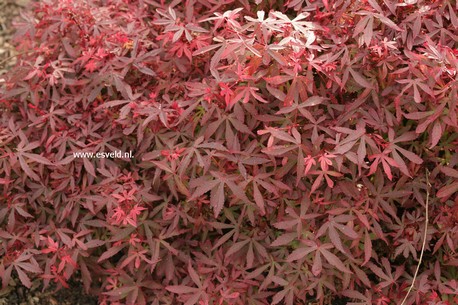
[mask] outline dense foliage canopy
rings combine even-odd
[[[28,288],[36,281],[66,287],[70,277],[82,278],[86,290],[99,296],[100,304],[216,304],[337,304],[400,304],[412,287],[405,304],[458,304],[458,129],[457,114],[458,24],[456,0],[296,0],[286,1],[238,0],[42,0],[17,23],[18,65],[3,78],[0,100],[0,275],[4,291],[15,276]],[[93,152],[132,151],[134,158],[75,158],[74,152]]]

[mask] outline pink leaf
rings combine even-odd
[[[94,167],[92,163],[89,159],[85,158],[83,158],[83,161],[84,167],[88,173],[92,175],[94,177],[96,177],[96,175]]]
[[[431,133],[431,146],[428,148],[431,149],[435,146],[436,146],[440,139],[442,135],[442,130],[440,122],[435,122]]]
[[[26,273],[21,270],[20,268],[16,267],[15,268],[15,269],[17,272],[20,280],[22,284],[28,288],[31,288],[32,284],[32,283],[29,278],[26,274]]]
[[[335,228],[331,225],[330,224],[328,231],[329,236],[331,241],[336,248],[340,251],[344,253],[345,253],[345,251],[342,245],[342,243],[339,235]]]
[[[371,239],[369,234],[366,229],[365,231],[365,235],[364,250],[364,255],[365,253],[363,264],[361,265],[365,265],[369,261],[372,256],[372,244]]]
[[[122,245],[120,246],[115,246],[110,248],[101,255],[97,261],[99,263],[115,255],[121,251],[127,245]]]
[[[295,233],[286,233],[279,236],[279,237],[272,242],[270,246],[272,247],[276,247],[286,245],[293,241],[293,240],[297,238],[297,234]]]
[[[20,164],[25,173],[30,177],[36,181],[39,181],[40,179],[38,175],[34,172],[31,169],[28,165],[27,163],[22,156],[23,155],[19,155],[18,158],[20,162]]]
[[[321,256],[319,251],[317,251],[314,258],[312,268],[311,270],[313,275],[316,276],[317,276],[321,273],[322,269],[322,263]]]
[[[449,167],[442,167],[441,169],[441,173],[442,172],[448,176],[450,177],[457,178],[458,178],[458,171]]]
[[[199,287],[201,286],[201,283],[200,278],[192,266],[190,262],[188,264],[188,272],[191,278],[195,284]]]
[[[338,269],[343,272],[348,273],[354,273],[346,267],[338,257],[326,249],[320,248],[319,250],[326,259],[330,264]]]
[[[210,201],[211,206],[213,207],[214,213],[214,217],[217,218],[221,211],[224,205],[225,198],[224,193],[224,183],[220,183],[217,188],[213,188],[211,192]]]
[[[233,244],[226,253],[225,256],[228,257],[231,255],[236,253],[241,250],[244,246],[248,244],[250,240],[249,239],[245,239],[247,240],[240,241]]]
[[[364,87],[373,89],[373,88],[372,84],[368,82],[364,76],[363,76],[358,72],[350,68],[349,70],[355,81],[360,85]]]
[[[303,258],[310,253],[315,250],[316,250],[316,247],[302,247],[295,250],[287,257],[286,261],[290,262],[302,259]]]
[[[442,198],[447,197],[453,194],[458,191],[458,182],[455,182],[451,184],[443,187],[436,193],[437,197]]]
[[[49,160],[42,156],[35,154],[23,152],[22,155],[25,156],[30,159],[34,161],[39,163],[48,165],[52,165],[52,164]]]
[[[255,201],[256,205],[259,207],[261,216],[265,215],[266,211],[265,212],[264,200],[262,195],[256,183],[253,183],[253,194]]]

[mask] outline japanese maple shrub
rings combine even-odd
[[[81,279],[87,292],[98,296],[101,304],[317,304],[400,304],[405,297],[405,304],[458,304],[458,138],[457,133],[458,5],[456,0],[316,0],[269,1],[158,0],[41,0],[17,24],[18,64],[2,79],[0,141],[0,275],[4,292],[17,281],[28,287],[40,284],[67,287],[70,277]],[[95,152],[132,151],[134,158],[75,158],[74,152]]]

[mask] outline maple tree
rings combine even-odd
[[[86,292],[98,295],[100,304],[258,304],[322,304],[345,301],[349,304],[450,304],[458,303],[458,162],[457,135],[458,3],[454,0],[377,1],[335,0],[225,0],[89,0],[41,0],[16,23],[17,66],[2,77],[0,96],[0,272],[2,291],[7,291],[15,278],[28,288],[40,280],[46,289],[51,282],[64,289],[72,277],[82,278]],[[75,158],[73,152],[108,152],[132,150],[134,159]]]

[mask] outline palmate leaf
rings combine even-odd
[[[183,304],[192,305],[197,304],[198,301],[202,299],[209,299],[205,291],[206,287],[206,284],[201,282],[201,280],[195,269],[194,269],[189,261],[187,270],[188,274],[191,279],[198,287],[192,287],[184,285],[169,285],[165,287],[166,290],[180,295],[183,294],[183,298],[187,301]]]
[[[458,181],[455,181],[450,184],[442,187],[437,193],[436,196],[443,199],[441,200],[443,200],[457,192],[458,192]],[[448,176],[453,178],[458,179],[458,171],[452,168],[448,167],[445,167],[441,168],[441,172],[442,172]]]
[[[354,290],[348,290],[343,292],[342,291],[342,295],[352,299],[356,299],[360,301],[361,302],[352,302],[346,303],[349,305],[372,305],[372,295],[371,291],[367,290],[366,289],[365,294],[364,296],[361,292]]]
[[[232,196],[244,202],[249,204],[251,203],[245,193],[244,189],[237,184],[238,176],[232,176],[221,173],[215,171],[211,171],[211,176],[209,175],[202,177],[196,179],[190,182],[190,187],[196,187],[189,200],[194,200],[201,196],[210,191],[210,203],[213,209],[215,218],[219,215],[224,205],[226,199],[225,190],[225,186],[232,192]]]
[[[249,244],[250,240],[251,239],[245,239],[245,240],[234,243],[227,251],[225,255],[227,257],[228,257],[238,252],[244,247]]]
[[[210,197],[210,203],[214,210],[214,214],[215,218],[219,215],[224,205],[225,200],[224,187],[224,183],[219,183],[218,186],[212,189]]]
[[[303,244],[304,246],[299,248],[295,250],[285,259],[289,262],[291,262],[305,258],[309,253],[315,252],[313,260],[312,268],[312,272],[316,277],[321,273],[323,268],[322,263],[321,254],[326,260],[326,261],[339,270],[346,273],[354,273],[343,264],[343,263],[336,255],[328,250],[334,248],[333,244],[327,243],[319,245],[314,242],[310,241],[304,241]]]
[[[346,250],[344,249],[342,241],[338,231],[342,234],[351,239],[352,240],[357,239],[361,236],[356,232],[354,231],[352,227],[347,224],[353,221],[356,217],[349,215],[340,215],[335,217],[333,216],[329,216],[328,220],[324,223],[316,233],[316,237],[319,237],[325,234],[326,232],[335,248],[342,252],[348,254]]]
[[[11,275],[11,269],[14,265],[14,269],[17,273],[20,280],[22,284],[28,288],[31,288],[32,282],[27,274],[27,273],[31,273],[38,274],[43,272],[38,263],[31,254],[22,253],[10,266],[4,273],[8,273],[1,279],[5,280]],[[8,283],[3,282],[4,285]]]
[[[256,182],[253,182],[253,195],[256,205],[259,207],[261,216],[264,216],[266,212],[265,207],[265,201],[264,201],[262,193],[260,191],[258,186]]]
[[[457,192],[458,192],[458,182],[454,182],[449,185],[445,186],[440,189],[439,190],[436,195],[440,198],[446,198]]]
[[[273,296],[271,305],[279,304],[283,299],[285,305],[293,305],[294,299],[294,292],[292,288],[290,287],[286,287],[286,288],[280,291]]]
[[[103,261],[112,257],[121,251],[127,245],[122,245],[124,246],[120,246],[112,247],[110,248],[101,255],[98,260],[99,263]]]
[[[165,289],[171,292],[178,294],[183,294],[194,293],[199,291],[199,288],[186,286],[182,285],[168,285],[170,286],[166,286]]]
[[[303,246],[293,251],[286,259],[286,261],[291,262],[302,259],[312,252],[317,251],[318,247],[318,246],[315,242],[307,240],[306,240],[302,242]]]
[[[312,175],[318,175],[316,179],[314,181],[310,191],[312,194],[320,187],[323,180],[323,178],[326,182],[326,183],[329,188],[333,188],[334,186],[334,182],[332,178],[330,177],[338,177],[344,176],[340,173],[335,171],[329,170],[323,171],[325,170],[316,170],[308,172]]]
[[[325,246],[326,245],[322,245],[319,250],[320,252],[323,256],[328,262],[330,264],[333,266],[334,266],[339,270],[345,273],[349,273],[352,274],[353,272],[345,266],[341,260],[334,254],[326,249]],[[327,246],[330,247],[331,245]]]
[[[374,160],[370,167],[370,171],[369,171],[368,175],[370,175],[374,174],[377,170],[379,164],[381,163],[382,165],[383,170],[390,181],[393,179],[392,170],[391,172],[391,167],[398,168],[400,168],[400,166],[396,161],[395,159],[389,157],[388,154],[392,151],[388,150],[385,150],[381,153],[375,154],[367,157],[370,160]],[[401,160],[403,163],[402,159]]]
[[[196,186],[196,187],[190,199],[188,200],[194,200],[211,190],[219,184],[219,181],[210,176],[204,176],[206,177],[201,177],[190,182],[190,187]]]
[[[30,279],[27,275],[22,269],[17,266],[15,266],[15,269],[18,275],[21,282],[25,287],[30,288],[31,288],[32,284],[31,280]]]
[[[308,198],[304,198],[301,202],[300,210],[298,211],[289,206],[285,210],[286,214],[290,217],[285,217],[284,220],[277,222],[273,224],[274,227],[282,230],[286,230],[288,232],[295,231],[297,232],[291,235],[288,233],[282,235],[274,241],[279,243],[284,235],[288,239],[295,235],[297,239],[300,239],[305,230],[309,230],[310,223],[316,218],[322,215],[319,213],[314,213],[310,210],[313,203]]]

